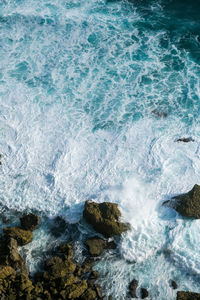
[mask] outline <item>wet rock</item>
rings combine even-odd
[[[3,235],[6,237],[12,238],[16,240],[19,246],[22,246],[27,244],[31,242],[33,238],[33,233],[31,231],[20,229],[22,228],[14,227],[10,228],[6,227],[4,228],[3,229]]]
[[[91,238],[85,241],[85,245],[87,246],[89,254],[92,256],[100,256],[105,248],[107,244],[108,243],[104,240],[98,237],[94,237],[92,238]]]
[[[99,299],[100,298],[101,300],[102,296],[102,295],[100,287],[98,284],[95,284],[94,286],[96,293]]]
[[[129,287],[129,293],[132,298],[137,298],[136,293],[136,292],[138,285],[138,281],[135,279],[134,279],[130,282]]]
[[[94,264],[94,259],[92,258],[86,258],[81,268],[81,270],[83,274],[88,272],[92,271],[92,268]]]
[[[15,275],[16,273],[14,269],[12,267],[8,266],[2,266],[1,264],[0,269],[0,280],[3,280],[12,275]]]
[[[177,283],[173,280],[170,280],[169,285],[170,283],[170,285],[173,289],[177,289],[178,287]]]
[[[189,217],[199,219],[200,217],[200,186],[196,184],[195,184],[193,188],[187,193],[173,197],[172,200],[165,201],[163,204],[164,206],[168,206],[173,208],[174,209],[184,217]]]
[[[68,299],[79,298],[86,290],[88,286],[86,281],[84,280],[81,281],[81,282],[74,284],[71,285],[66,287],[65,290],[63,290],[60,294],[62,295],[63,299],[67,299],[68,297]]]
[[[191,142],[195,142],[193,141],[195,140],[190,137],[186,137],[188,138],[180,138],[175,141],[178,142],[182,142],[186,143]]]
[[[146,290],[148,289],[142,288],[141,289],[141,298],[144,299],[148,297],[149,295],[148,291]]]
[[[95,202],[87,200],[85,203],[84,211],[83,212],[83,216],[86,220],[87,222],[93,226],[96,231],[102,234],[106,237],[110,237],[121,234],[125,231],[126,231],[131,228],[128,224],[120,222],[121,213],[120,212],[117,204],[108,202],[104,202],[99,204]]]
[[[80,298],[80,300],[95,300],[97,296],[96,291],[90,288],[88,288]]]
[[[157,117],[160,118],[166,118],[167,117],[167,113],[162,111],[160,111],[156,109],[154,109],[151,113]]]
[[[29,295],[30,297],[30,294],[34,287],[30,279],[25,274],[21,273],[22,274],[17,275],[14,282],[13,283],[15,287],[15,288],[18,292],[19,297],[21,297],[25,295]]]
[[[52,234],[53,235],[58,238],[59,237],[66,231],[68,223],[67,225],[67,223],[61,216],[57,216],[53,221],[53,223],[50,229]]]
[[[64,261],[59,257],[55,256],[46,261],[45,266],[46,273],[45,271],[44,274],[44,279],[47,280],[54,280],[58,278],[63,278],[61,277],[67,278],[68,275],[73,273],[75,271],[76,267],[76,265],[70,260],[64,260]]]
[[[198,293],[189,292],[179,291],[178,293],[177,291],[177,296],[176,300],[200,300],[200,294]]]
[[[24,216],[20,217],[21,228],[25,230],[28,230],[32,231],[38,228],[38,227],[40,223],[40,217],[34,214],[31,213],[27,215],[22,215]]]
[[[99,272],[95,270],[93,270],[90,275],[89,278],[91,280],[96,280],[99,276]]]
[[[68,243],[62,243],[58,248],[58,252],[60,252],[60,253],[65,255],[66,258],[70,259],[72,258],[74,254],[72,246]]]

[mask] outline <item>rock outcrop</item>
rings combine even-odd
[[[33,230],[37,229],[40,223],[40,217],[34,214],[31,213],[27,215],[23,215],[20,219],[21,227],[22,229],[27,230],[33,231]]]
[[[91,224],[96,231],[102,234],[107,238],[112,237],[116,235],[120,235],[125,231],[126,231],[131,228],[129,224],[120,222],[121,213],[120,212],[117,204],[108,202],[98,203],[91,201],[87,200],[85,203],[84,211],[83,212],[83,216],[88,223]]]
[[[183,291],[179,291],[178,293],[177,291],[177,296],[176,300],[200,300],[200,295],[199,293],[187,292]]]
[[[172,200],[165,201],[163,204],[163,205],[171,207],[174,209],[184,217],[187,217],[199,219],[200,217],[200,186],[196,184],[195,184],[193,188],[187,193],[173,197]]]
[[[33,238],[33,234],[32,231],[24,230],[20,228],[16,227],[4,227],[3,230],[3,235],[6,237],[12,238],[16,240],[19,246],[23,246],[31,242]]]

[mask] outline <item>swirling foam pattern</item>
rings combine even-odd
[[[128,282],[133,277],[137,277],[142,285],[148,288],[153,300],[174,300],[176,293],[169,287],[168,279],[176,279],[181,288],[200,292],[198,284],[200,272],[199,221],[185,221],[173,211],[161,207],[161,203],[173,195],[188,191],[195,183],[199,183],[200,167],[200,133],[199,117],[200,105],[200,89],[199,78],[200,70],[198,5],[194,3],[184,4],[171,1],[114,1],[92,0],[88,1],[68,0],[55,1],[49,0],[3,0],[0,5],[0,143],[3,164],[0,171],[1,203],[11,208],[22,210],[33,209],[43,211],[50,216],[60,214],[72,222],[80,219],[84,201],[89,198],[99,201],[110,201],[117,202],[122,210],[124,218],[132,223],[134,230],[124,235],[120,245],[121,260],[107,258],[97,266],[104,276],[102,283],[115,295],[115,299],[125,299]],[[39,243],[44,244],[43,231],[34,238],[39,241],[27,246],[27,251],[36,249]],[[175,142],[176,138],[192,135],[194,142],[186,144]]]

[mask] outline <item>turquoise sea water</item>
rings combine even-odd
[[[132,224],[133,230],[124,235],[119,245],[120,258],[105,256],[103,261],[96,266],[102,275],[101,283],[117,300],[126,299],[127,285],[132,278],[137,278],[141,284],[148,289],[152,300],[176,300],[176,292],[169,287],[169,279],[176,280],[180,289],[200,292],[200,276],[199,221],[184,220],[172,210],[161,207],[162,202],[174,195],[188,191],[196,183],[200,184],[200,81],[200,4],[196,1],[151,1],[55,0],[1,0],[0,5],[0,150],[3,156],[0,177],[1,204],[13,209],[40,210],[50,217],[61,215],[72,223],[80,219],[84,202],[88,198],[98,201],[110,201],[118,203],[124,218]],[[34,252],[48,244],[48,238],[44,228],[37,232],[33,243],[25,248],[30,267],[34,269]],[[188,144],[174,142],[177,138],[190,136],[195,140]]]

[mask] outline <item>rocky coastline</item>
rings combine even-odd
[[[74,250],[72,244],[67,240],[59,244],[52,252],[51,256],[46,259],[43,264],[42,269],[33,275],[30,274],[25,261],[19,253],[19,248],[31,242],[33,238],[34,232],[40,225],[41,221],[38,215],[31,213],[20,216],[20,226],[10,227],[6,225],[0,238],[0,300],[8,300],[6,299],[14,300],[22,299],[31,300],[41,300],[45,299],[50,300],[78,299],[82,300],[115,299],[115,295],[105,295],[98,283],[99,273],[93,267],[96,260],[101,259],[102,252],[116,249],[117,245],[113,237],[118,236],[130,229],[130,224],[121,222],[121,214],[117,204],[108,202],[98,203],[86,200],[83,212],[83,217],[88,224],[93,227],[97,234],[85,240],[84,244],[87,250],[87,254],[85,259],[80,265],[74,258]],[[167,201],[162,205],[171,207],[175,209],[185,217],[192,217],[196,218],[200,216],[200,211],[196,208],[200,207],[200,186],[196,185],[186,194],[174,197],[171,201]],[[127,299],[151,299],[150,291],[140,286],[138,280],[133,278],[129,285],[127,292]],[[184,291],[178,291],[176,300],[196,300],[200,299],[200,294]],[[171,280],[171,288],[178,289],[176,282]],[[65,229],[65,222],[63,219],[62,224],[63,231]]]

